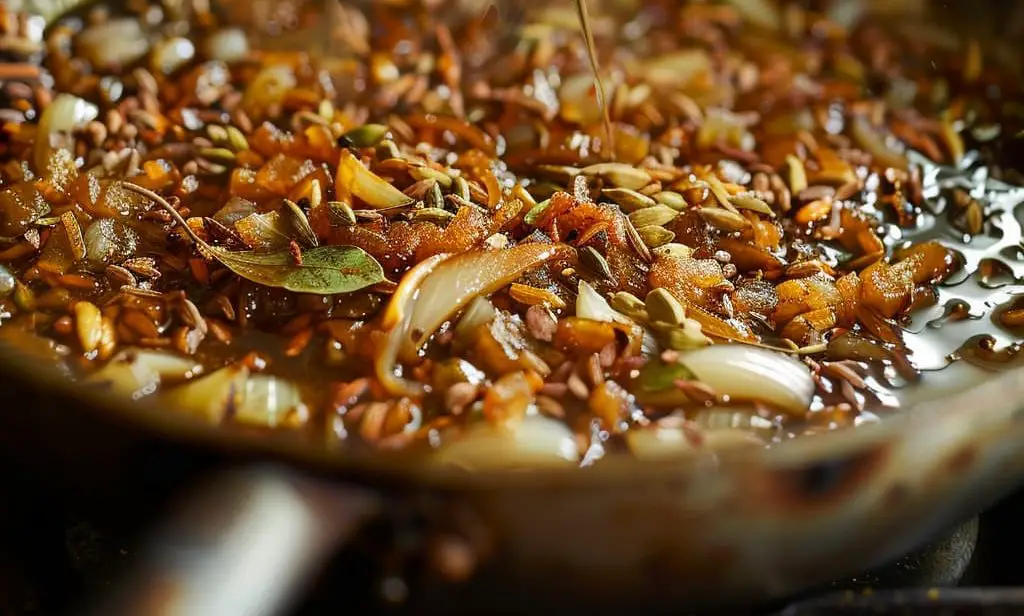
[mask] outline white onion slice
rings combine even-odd
[[[456,335],[460,337],[463,341],[468,342],[469,337],[475,333],[478,327],[491,323],[495,319],[497,312],[490,300],[482,296],[477,296],[468,305],[464,313],[460,318],[455,328]]]
[[[381,209],[409,205],[413,200],[386,180],[378,176],[366,167],[347,149],[343,149],[339,162],[335,185],[338,199],[351,204],[351,197],[357,197],[373,208]]]
[[[804,413],[811,401],[815,387],[808,368],[801,363],[780,353],[739,344],[718,344],[683,353],[679,359],[695,376],[697,380],[709,386],[719,394],[727,395],[733,400],[758,400],[773,404],[785,410],[796,413]]]
[[[86,378],[85,382],[108,386],[112,392],[137,399],[152,394],[162,382],[188,379],[202,372],[202,367],[193,360],[169,353],[140,349],[126,349],[114,357],[102,368]]]
[[[254,76],[244,93],[242,103],[243,108],[251,115],[256,118],[262,118],[267,109],[282,102],[287,92],[297,86],[298,82],[294,71],[291,66],[283,64],[272,64],[264,68]]]
[[[82,31],[76,38],[79,53],[100,69],[118,69],[133,63],[143,57],[149,49],[150,44],[139,20],[133,17],[113,18],[99,24],[91,26]]]
[[[308,416],[308,409],[302,400],[298,386],[287,380],[264,374],[250,375],[245,384],[244,392],[235,410],[235,419],[241,423],[263,427],[276,427],[291,415]]]
[[[97,106],[79,97],[64,92],[55,97],[51,103],[41,114],[37,130],[38,137],[33,146],[33,159],[36,173],[45,174],[58,137],[67,137],[75,129],[84,125],[98,117],[99,111]]]
[[[654,460],[695,455],[704,452],[718,452],[745,447],[765,446],[765,442],[754,433],[745,430],[733,429],[720,429],[703,431],[698,438],[699,444],[694,444],[681,428],[651,427],[653,428],[633,429],[626,433],[626,441],[633,455],[642,460]]]
[[[584,280],[580,280],[578,287],[578,293],[575,306],[577,317],[609,323],[621,323],[630,325],[635,324],[630,318],[614,310],[605,298],[598,293],[591,285]]]
[[[571,466],[579,462],[579,452],[574,435],[564,423],[541,415],[526,416],[520,421],[501,425],[482,422],[474,425],[437,449],[434,460],[440,464],[457,466],[471,470],[498,468],[510,468],[548,466]]]
[[[689,454],[695,451],[696,447],[681,428],[648,427],[650,428],[634,428],[625,433],[625,439],[631,452],[639,459],[656,459],[679,456]]]
[[[175,37],[162,41],[156,45],[150,58],[151,67],[155,71],[165,75],[170,75],[194,59],[196,52],[194,44],[190,39],[182,37]]]
[[[245,32],[239,28],[223,28],[214,33],[205,41],[204,52],[209,59],[230,63],[245,59],[249,52],[249,44]]]
[[[236,409],[243,398],[248,371],[244,365],[230,365],[208,375],[170,390],[166,394],[165,399],[168,404],[181,410],[207,420],[212,423],[220,423],[231,410]]]

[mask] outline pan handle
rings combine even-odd
[[[276,467],[251,467],[221,472],[194,492],[157,532],[139,554],[139,560],[109,595],[80,613],[84,616],[135,616],[141,614],[158,614],[164,616],[269,616],[284,613],[301,594],[305,586],[329,557],[355,536],[362,524],[382,509],[379,495],[359,488],[329,484]]]

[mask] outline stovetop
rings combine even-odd
[[[133,550],[134,538],[103,527],[99,522],[82,517],[73,507],[63,506],[0,461],[0,616],[59,615],[110,584]],[[933,541],[930,545],[890,565],[834,584],[830,588],[851,597],[885,596],[884,589],[922,588],[918,595],[931,598],[936,591],[928,589],[970,586],[985,588],[983,592],[964,597],[969,605],[999,592],[998,599],[1007,595],[998,588],[1024,584],[1024,568],[1018,559],[1024,548],[1024,537],[1018,528],[1024,516],[1024,489],[977,518],[971,519]],[[315,616],[342,611],[365,614],[393,611],[384,608],[372,582],[355,561],[348,565],[354,574],[341,579],[353,580],[350,588],[321,590],[295,616]],[[1024,599],[1012,607],[987,611],[983,614],[1024,614]],[[801,612],[801,616],[811,613],[837,613],[835,607],[827,606],[819,611]],[[943,613],[982,614],[981,610],[963,609]],[[902,610],[881,613],[937,613]],[[344,597],[343,605],[331,598]]]

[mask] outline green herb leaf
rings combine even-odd
[[[324,246],[301,251],[301,264],[296,264],[294,257],[289,251],[279,251],[268,253],[258,253],[247,251],[237,252],[207,245],[201,248],[239,276],[265,286],[282,288],[295,292],[326,295],[352,292],[385,281],[382,267],[374,258],[357,246]]]
[[[377,284],[386,280],[381,265],[371,256],[360,248],[352,246],[325,246],[300,251],[300,260],[288,250],[263,253],[248,251],[232,251],[208,244],[193,231],[177,211],[162,197],[149,189],[125,182],[127,189],[147,197],[167,211],[204,253],[217,260],[240,277],[265,286],[281,288],[295,292],[326,295],[351,292]]]
[[[662,391],[673,388],[676,380],[692,380],[695,376],[686,366],[677,362],[667,363],[657,359],[653,359],[645,364],[639,371],[638,383],[642,391],[651,393]]]

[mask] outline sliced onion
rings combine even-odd
[[[170,75],[194,59],[196,51],[194,44],[191,40],[181,37],[175,37],[160,42],[154,49],[150,59],[151,66],[155,72],[165,75]]]
[[[692,437],[682,428],[652,427],[641,429],[633,429],[626,433],[626,440],[631,452],[639,459],[650,460],[690,456],[704,452],[721,452],[726,450],[747,447],[763,446],[765,442],[754,433],[738,429],[720,429],[704,431]]]
[[[142,349],[125,349],[113,358],[102,368],[88,377],[84,382],[108,386],[113,393],[137,399],[152,394],[161,383],[185,380],[193,377],[201,373],[203,367],[190,359],[169,353]]]
[[[577,317],[603,322],[615,324],[617,328],[625,334],[629,340],[628,354],[641,354],[647,356],[658,354],[658,344],[652,333],[635,322],[629,317],[614,310],[607,301],[586,281],[581,280],[578,287],[578,292],[575,307]]]
[[[471,470],[499,468],[512,468],[546,466],[570,466],[579,462],[579,453],[574,434],[563,422],[540,415],[526,416],[520,421],[501,424],[482,422],[475,424],[449,442],[443,444],[435,453],[435,461],[440,464],[457,466]]]
[[[250,375],[246,381],[243,395],[236,408],[234,417],[239,423],[273,428],[289,419],[298,417],[303,421],[308,415],[308,409],[302,399],[298,386],[291,382],[274,376],[263,374]]]
[[[456,335],[463,339],[467,338],[475,333],[478,327],[485,325],[491,322],[495,319],[497,312],[490,300],[485,297],[477,296],[469,304],[455,328]]]
[[[605,298],[598,293],[591,285],[584,280],[580,280],[578,287],[578,293],[575,305],[576,315],[581,318],[610,323],[634,324],[630,318],[614,310]]]
[[[635,428],[628,431],[625,435],[626,442],[631,452],[640,459],[657,459],[692,454],[697,448],[690,436],[681,428],[666,428],[654,426],[647,428]]]
[[[243,96],[242,104],[247,113],[256,118],[262,118],[267,109],[282,102],[287,92],[296,87],[298,82],[294,71],[291,66],[282,64],[275,64],[266,67],[256,74],[248,86]]]
[[[339,163],[336,181],[336,190],[338,199],[350,203],[352,195],[357,197],[373,208],[379,209],[409,205],[413,200],[391,184],[368,169],[347,149],[343,149]]]
[[[807,366],[780,353],[739,344],[717,344],[686,352],[679,359],[695,376],[697,380],[707,385],[721,395],[727,395],[732,400],[761,401],[772,404],[794,413],[804,413],[811,401],[815,386]]]
[[[149,50],[149,41],[138,19],[128,17],[111,19],[83,30],[75,39],[79,53],[96,67],[105,70],[122,68],[142,58]]]
[[[726,406],[713,406],[699,411],[693,418],[694,423],[701,428],[709,431],[724,430],[741,430],[755,432],[767,437],[777,430],[773,421],[760,416],[755,409],[749,406],[730,407]]]
[[[378,351],[376,362],[377,375],[389,392],[395,395],[416,395],[422,392],[422,386],[398,378],[393,371],[400,351],[404,356],[412,356],[438,328],[476,297],[496,291],[526,271],[542,264],[558,255],[562,249],[562,245],[529,243],[502,250],[476,250],[455,256],[437,255],[418,264],[403,277],[386,310],[382,320],[382,328],[389,331],[386,342]]]
[[[204,52],[209,59],[230,63],[245,59],[249,52],[249,44],[245,32],[239,28],[224,28],[215,32],[205,41]]]
[[[248,369],[242,365],[230,365],[205,376],[168,391],[165,397],[166,402],[186,413],[195,415],[212,423],[220,423],[232,409],[236,409],[243,398],[245,390],[245,383],[248,376]]]
[[[61,140],[68,138],[73,131],[98,117],[99,111],[97,106],[83,99],[67,93],[60,93],[43,112],[40,118],[36,133],[38,137],[33,146],[33,161],[36,173],[45,174],[53,153],[55,146],[59,145]]]

